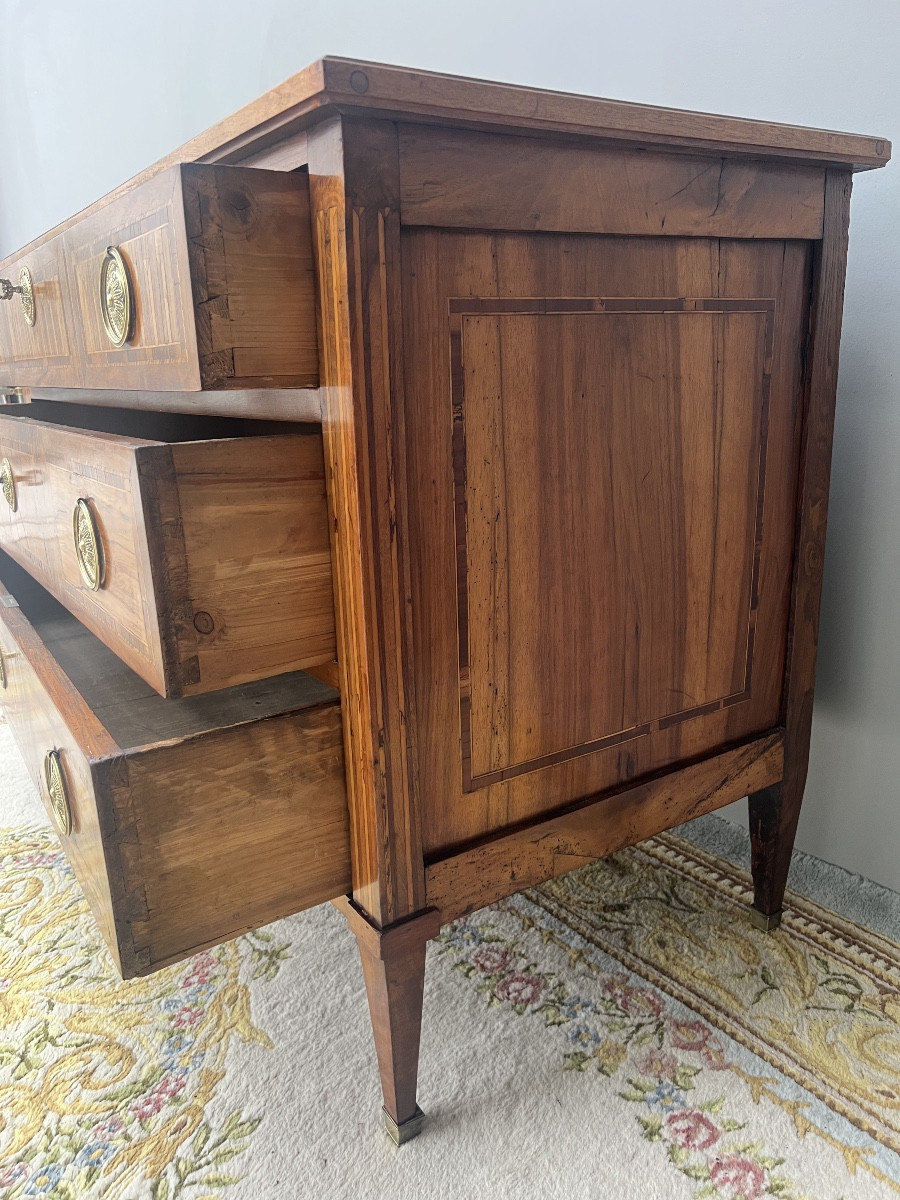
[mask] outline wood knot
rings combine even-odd
[[[257,220],[257,207],[251,194],[243,189],[231,188],[220,192],[219,198],[223,227],[246,230],[255,224]]]
[[[194,616],[193,623],[196,630],[202,634],[209,634],[213,632],[215,626],[214,621],[210,613],[206,611],[200,610]]]

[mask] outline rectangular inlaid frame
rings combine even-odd
[[[459,669],[459,705],[462,790],[467,793],[576,758],[593,753],[747,701],[750,696],[757,611],[764,510],[768,419],[773,353],[775,301],[769,298],[733,299],[703,298],[485,298],[449,299],[449,328],[453,438],[453,458]],[[746,648],[742,686],[724,695],[599,736],[486,770],[473,766],[473,720],[470,639],[468,475],[464,328],[467,317],[506,316],[602,315],[629,314],[755,313],[763,317],[762,371],[758,383],[758,415],[755,508],[746,611]]]

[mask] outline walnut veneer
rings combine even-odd
[[[0,450],[15,492],[15,509],[0,499],[0,545],[164,697],[205,692],[331,661],[335,653],[332,586],[321,433],[158,441],[32,420],[27,405],[14,416],[0,414]],[[88,506],[96,524],[102,584],[93,590],[81,575],[72,513],[79,503]]]
[[[335,691],[299,672],[187,701],[164,701],[0,551],[0,660],[4,666],[0,697],[27,764],[45,796],[44,761],[48,747],[58,752],[70,810],[71,830],[61,839],[122,975],[144,974],[269,920],[330,899],[349,883],[347,812],[343,778],[339,705]]]
[[[318,373],[308,177],[303,175],[182,164],[163,171],[121,199],[113,197],[55,234],[38,249],[31,249],[0,266],[0,274],[16,276],[23,265],[32,275],[35,306],[34,328],[25,327],[13,305],[0,307],[0,344],[4,349],[4,365],[16,385],[154,391],[317,386]],[[130,336],[124,346],[110,343],[98,301],[100,265],[110,245],[122,254],[133,288]]]
[[[231,443],[177,435],[149,449],[161,517],[196,547],[210,576],[209,613],[235,582],[222,505],[238,520],[263,496],[287,560],[319,541],[325,517],[291,488],[313,445],[323,453],[333,606],[289,590],[273,635],[290,667],[312,611],[323,637],[313,671],[338,687],[341,700],[291,701],[295,676],[248,686],[274,689],[280,709],[261,721],[240,689],[207,694],[209,728],[161,747],[148,732],[128,754],[128,779],[88,780],[85,736],[103,742],[94,776],[120,740],[103,722],[105,692],[61,683],[74,652],[100,663],[69,616],[66,634],[43,644],[15,611],[6,629],[41,681],[12,712],[28,751],[39,710],[63,714],[49,737],[65,749],[79,782],[81,832],[64,838],[114,946],[143,970],[264,917],[336,895],[360,943],[390,1133],[402,1142],[422,1126],[415,1095],[426,942],[447,920],[750,793],[756,921],[777,925],[807,770],[851,178],[889,160],[885,140],[519,88],[326,58],[0,265],[0,275],[28,267],[38,285],[36,326],[24,329],[15,298],[0,307],[1,384],[29,388],[57,424],[53,453],[100,463],[109,443],[89,436],[91,409],[156,409],[273,421],[269,440],[248,424]],[[90,298],[100,259],[118,239],[133,262],[140,307],[132,343],[110,350]],[[221,874],[203,843],[205,826],[239,810],[242,795],[280,852],[269,898],[244,815],[233,827]],[[149,602],[165,627],[199,604],[187,556],[167,560]],[[199,895],[220,895],[224,875],[258,899],[219,922],[178,925]],[[242,757],[258,753],[282,790],[270,809]],[[87,623],[88,614],[10,538],[9,549]],[[190,505],[221,485],[218,514],[189,532]],[[186,689],[189,650],[153,681],[160,691]],[[200,670],[214,689],[235,681],[229,656]],[[121,835],[109,812],[136,813],[138,843]],[[241,585],[278,593],[248,557]],[[123,544],[151,509],[123,506]],[[213,796],[204,742],[223,743]],[[319,423],[321,439],[291,437],[289,421]],[[245,679],[275,672],[273,660],[249,657]],[[161,798],[159,813],[139,815],[148,780]],[[125,660],[129,656],[99,622],[91,628]],[[0,429],[26,430],[25,406]],[[343,759],[329,740],[340,711]],[[177,822],[181,810],[198,814],[191,833]],[[42,524],[48,560],[58,532]],[[174,702],[154,697],[153,721]]]

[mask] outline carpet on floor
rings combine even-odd
[[[421,1138],[396,1151],[381,1130],[377,1077],[355,940],[330,906],[277,923],[142,980],[119,981],[57,840],[42,819],[10,740],[0,739],[2,797],[0,841],[0,1196],[93,1200],[252,1200],[307,1198],[503,1197],[734,1200],[879,1200],[900,1195],[900,945],[792,892],[782,929],[766,936],[747,921],[748,881],[742,867],[670,833],[455,922],[429,947],[420,1093],[429,1121]]]

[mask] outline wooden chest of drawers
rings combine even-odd
[[[756,923],[777,926],[808,761],[851,175],[888,161],[883,139],[663,110],[327,58],[0,266],[9,298],[0,308],[0,386],[31,391],[37,416],[0,419],[7,483],[22,502],[0,522],[0,543],[72,612],[70,617],[14,566],[1,637],[12,723],[51,807],[64,769],[75,823],[63,837],[123,970],[145,970],[265,917],[333,896],[356,932],[367,985],[389,1130],[399,1142],[419,1132],[416,1083],[426,940],[454,916],[749,794]],[[107,588],[84,586],[72,539],[72,513],[81,501],[101,540]],[[246,883],[247,905],[188,919],[193,893],[223,896],[223,877]],[[124,409],[179,413],[169,434],[130,433]],[[256,423],[207,437],[193,430],[196,413]],[[279,866],[268,882],[244,846],[272,853]],[[231,825],[221,871],[205,839]],[[305,664],[338,693],[293,673]],[[174,700],[153,695],[118,658]],[[129,700],[121,715],[108,706],[121,687]],[[103,405],[108,424],[85,417]]]

